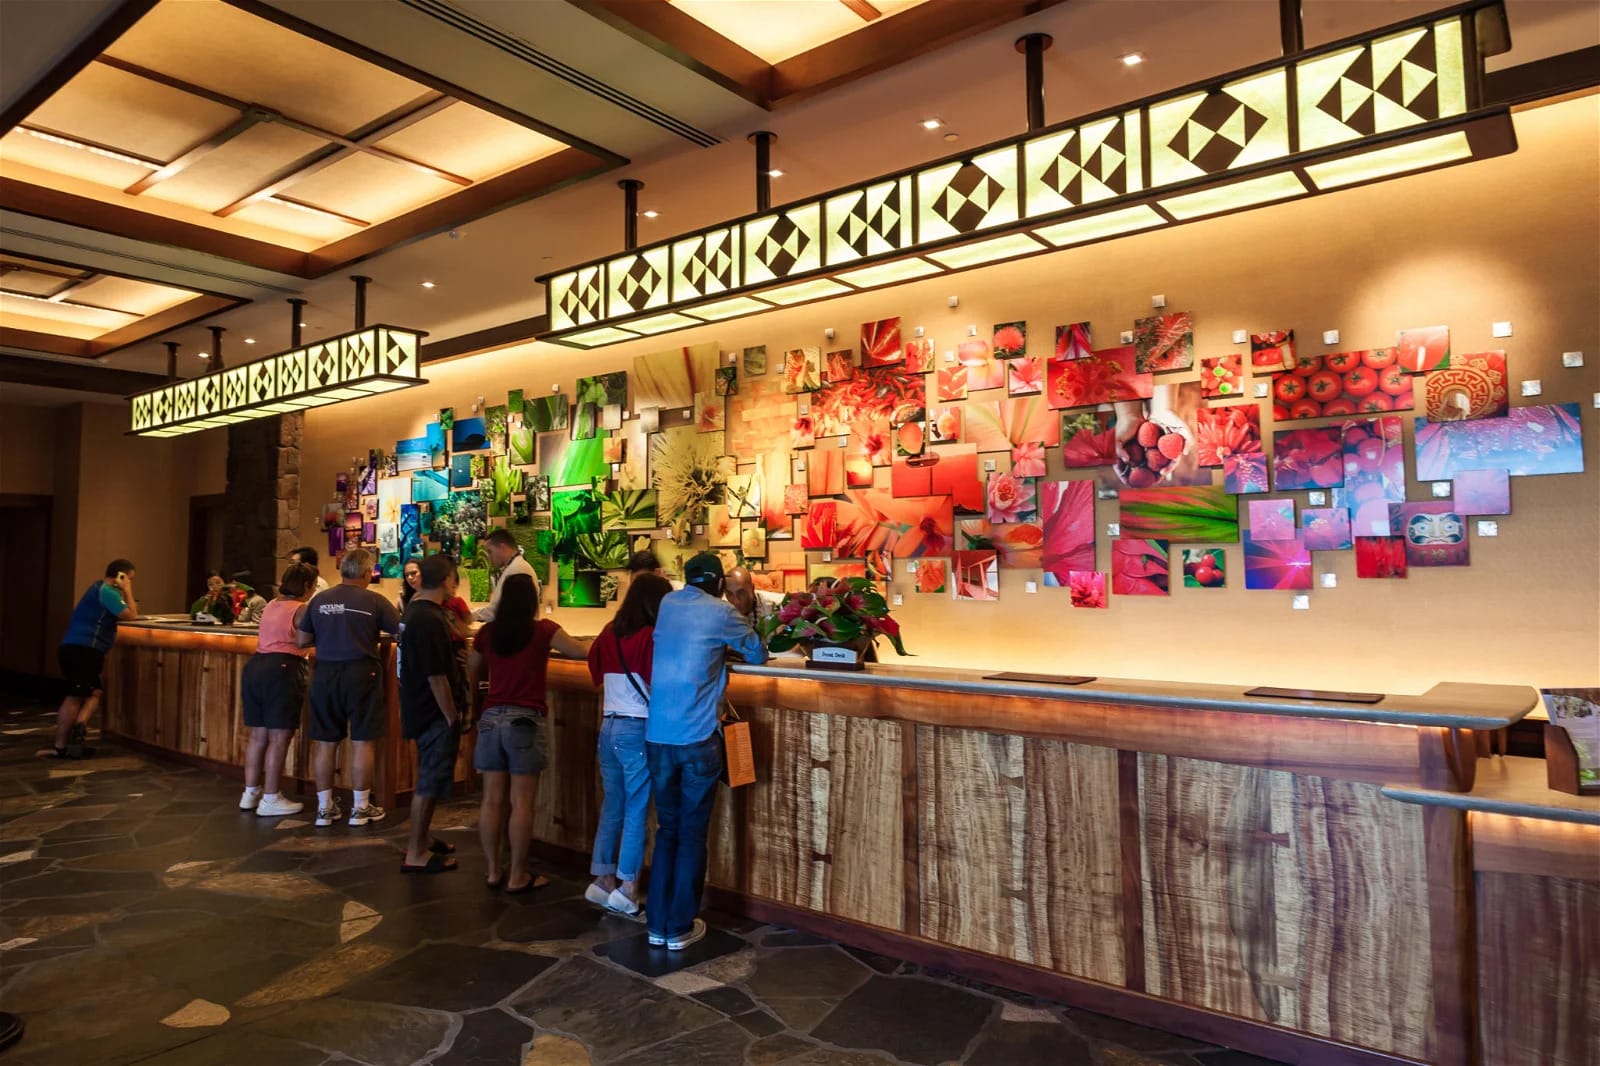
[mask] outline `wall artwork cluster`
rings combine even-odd
[[[1116,346],[1096,348],[1091,323],[1004,322],[947,350],[894,317],[861,324],[855,347],[749,347],[726,353],[714,342],[636,356],[630,370],[577,379],[570,394],[516,391],[470,415],[442,409],[422,433],[354,462],[323,514],[333,552],[359,540],[379,545],[381,573],[397,577],[405,557],[446,550],[475,572],[487,566],[476,545],[489,527],[510,528],[538,570],[555,573],[559,606],[598,606],[614,598],[630,551],[651,546],[671,570],[707,547],[754,572],[760,589],[791,592],[824,575],[892,579],[897,558],[914,594],[997,601],[1001,570],[1028,570],[1076,607],[1106,609],[1114,598],[1227,587],[1226,544],[1242,544],[1246,589],[1311,590],[1314,552],[1353,551],[1359,578],[1402,579],[1412,568],[1468,565],[1469,519],[1510,514],[1510,479],[1583,471],[1579,405],[1509,406],[1505,352],[1454,353],[1446,326],[1399,330],[1392,346],[1313,355],[1298,352],[1293,329],[1252,332],[1247,349],[1196,358],[1193,315],[1180,311],[1138,320]],[[1099,569],[1096,501],[1116,499],[1117,521],[1107,524],[1109,569]],[[1433,482],[1427,501],[1407,499],[1416,482]],[[1404,418],[1413,421],[1410,482]]]

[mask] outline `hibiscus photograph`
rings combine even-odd
[[[1337,425],[1306,429],[1275,431],[1273,436],[1272,483],[1276,491],[1339,487],[1344,483],[1343,428]]]
[[[992,349],[995,358],[1006,360],[1020,358],[1027,354],[1026,322],[1012,322],[996,325],[992,332]]]
[[[1206,407],[1196,411],[1195,438],[1198,465],[1210,468],[1222,467],[1229,456],[1244,454],[1258,454],[1263,452],[1260,428],[1260,408],[1258,403],[1223,407]]]
[[[1136,355],[1136,369],[1140,374],[1189,369],[1194,365],[1193,317],[1191,312],[1178,312],[1135,320],[1134,343]]]
[[[935,343],[932,339],[922,338],[905,342],[905,367],[907,371],[926,375],[935,369]]]
[[[1014,476],[1025,478],[1039,478],[1047,475],[1047,464],[1045,446],[1035,441],[1014,446],[1011,451],[1012,467],[1011,471]]]
[[[947,559],[921,559],[917,564],[914,589],[919,594],[934,594],[946,592],[949,586],[949,565]]]
[[[1105,572],[1087,571],[1071,571],[1068,576],[1068,585],[1071,597],[1071,606],[1075,608],[1104,609],[1108,607]]]
[[[1006,362],[1007,374],[1007,391],[1010,396],[1036,395],[1042,392],[1044,383],[1044,373],[1039,358],[1030,356],[1021,356]]]
[[[1064,586],[1072,570],[1093,570],[1096,554],[1095,501],[1094,483],[1087,480],[1043,482],[1040,487],[1040,507],[1043,536],[1041,564],[1044,571],[1044,581],[1047,586]]]
[[[1169,544],[1165,540],[1119,537],[1113,539],[1111,545],[1111,561],[1112,591],[1118,595],[1164,596],[1169,594],[1170,562]]]
[[[862,365],[868,367],[889,365],[903,362],[905,353],[901,337],[901,318],[896,317],[861,324],[859,348],[862,352]]]
[[[1068,412],[1061,416],[1061,452],[1063,465],[1068,468],[1092,468],[1112,465],[1116,460],[1116,416],[1110,404],[1097,410]]]
[[[791,427],[790,442],[791,449],[798,450],[814,448],[815,442],[815,423],[810,415],[799,415],[794,420]]]
[[[1042,564],[1043,529],[1040,523],[994,524],[983,518],[964,518],[957,521],[957,551],[995,550],[1001,569],[1039,569]]]
[[[1009,472],[995,472],[989,474],[986,492],[986,517],[992,523],[1032,522],[1038,519],[1037,479],[1019,477]]]
[[[1085,358],[1090,355],[1092,350],[1090,325],[1087,321],[1055,326],[1055,344],[1053,358],[1057,360],[1073,360]]]

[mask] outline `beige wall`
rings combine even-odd
[[[77,597],[88,584],[103,575],[106,564],[116,557],[130,558],[137,566],[136,590],[143,613],[182,611],[192,599],[187,583],[189,497],[225,492],[226,435],[214,432],[166,441],[126,436],[128,412],[123,405],[77,404],[60,408],[0,405],[0,493],[50,495],[54,498],[47,634],[50,643],[58,640]]]
[[[1100,347],[1149,311],[1151,294],[1166,294],[1169,309],[1195,312],[1197,356],[1233,353],[1232,330],[1294,327],[1304,354],[1387,345],[1398,328],[1448,323],[1456,352],[1507,349],[1514,398],[1522,379],[1542,380],[1540,403],[1582,402],[1587,473],[1514,479],[1514,510],[1493,540],[1473,535],[1471,568],[1415,570],[1405,581],[1357,581],[1351,553],[1318,553],[1315,569],[1338,575],[1338,588],[1314,590],[1309,611],[1291,611],[1289,592],[1245,591],[1241,547],[1228,545],[1229,586],[1225,591],[1176,589],[1168,599],[1113,598],[1109,611],[1073,610],[1063,590],[1023,591],[1037,573],[1004,570],[999,603],[961,603],[915,596],[902,573],[893,588],[907,597],[897,613],[920,664],[1045,670],[1115,676],[1417,691],[1441,679],[1571,685],[1600,683],[1600,429],[1591,397],[1600,387],[1600,103],[1593,97],[1518,114],[1519,152],[1505,158],[995,267],[586,353],[534,344],[427,368],[429,386],[307,413],[300,513],[313,517],[350,456],[418,434],[442,405],[464,411],[479,394],[497,404],[511,387],[537,393],[585,374],[628,368],[639,353],[714,339],[727,351],[762,342],[772,351],[823,341],[826,326],[850,344],[860,322],[899,314],[907,328],[922,324],[941,349],[954,348],[972,323],[984,334],[994,323],[1026,318],[1036,346],[1060,323],[1089,319]],[[575,633],[597,631],[606,613],[567,609],[556,616]],[[1100,569],[1110,568],[1104,524],[1118,519],[1116,501],[1100,501]],[[1562,351],[1584,350],[1587,366],[1563,370]],[[1491,322],[1511,320],[1514,337],[1492,340]],[[1343,333],[1336,350],[1319,343],[1326,328]],[[301,538],[322,539],[308,524]]]

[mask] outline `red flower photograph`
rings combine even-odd
[[[930,339],[923,338],[905,342],[905,368],[910,372],[927,374],[935,370],[935,343]]]
[[[1399,365],[1409,373],[1420,373],[1440,369],[1451,365],[1449,327],[1441,325],[1403,330],[1398,333],[1396,348]]]
[[[993,330],[992,340],[993,356],[998,359],[1015,359],[1027,354],[1026,322],[1012,322],[996,325]]]
[[[1118,595],[1168,596],[1170,572],[1169,543],[1162,540],[1120,537],[1112,540],[1111,562],[1112,591]]]
[[[1335,425],[1308,429],[1278,431],[1274,432],[1272,463],[1272,483],[1276,491],[1339,487],[1344,481],[1343,427]]]
[[[1103,410],[1070,412],[1062,415],[1061,428],[1062,463],[1066,468],[1089,468],[1113,465],[1117,460],[1116,417],[1110,406]]]
[[[1135,370],[1135,351],[1132,345],[1093,352],[1086,358],[1063,361],[1051,360],[1047,367],[1047,401],[1050,408],[1061,409],[1151,398],[1154,387],[1153,375]]]
[[[1393,536],[1377,537],[1358,536],[1353,539],[1357,577],[1377,579],[1403,578],[1407,577],[1407,564],[1403,538]]]
[[[862,365],[868,367],[902,363],[905,353],[901,337],[901,319],[896,317],[861,324],[859,346],[862,352]]]
[[[1006,362],[1008,396],[1036,395],[1042,392],[1044,381],[1044,374],[1038,358],[1029,356],[1022,356]]]
[[[1092,352],[1090,325],[1087,321],[1065,325],[1057,325],[1055,332],[1055,346],[1053,358],[1057,360],[1073,360],[1085,358]]]
[[[961,342],[958,351],[958,360],[967,368],[967,385],[969,390],[974,391],[1003,387],[1006,382],[1005,363],[991,356],[989,342],[980,339]]]
[[[1068,580],[1072,607],[1077,608],[1103,609],[1108,607],[1105,572],[1091,571],[1070,571]]]
[[[1222,467],[1230,456],[1261,453],[1263,449],[1260,432],[1260,409],[1258,404],[1213,408],[1201,408],[1196,412],[1195,435],[1199,465],[1203,468]]]

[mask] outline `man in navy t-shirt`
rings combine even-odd
[[[93,751],[84,747],[87,723],[98,705],[103,688],[101,676],[105,657],[115,641],[118,621],[131,621],[137,617],[137,608],[132,589],[134,565],[126,559],[116,559],[107,566],[104,578],[90,585],[75,607],[58,651],[58,661],[69,690],[59,709],[54,749],[58,758],[81,758]]]

